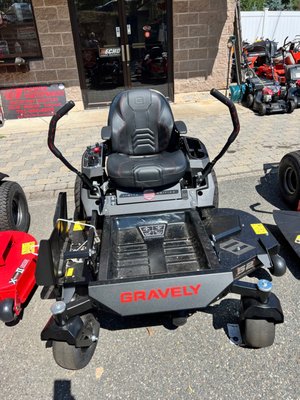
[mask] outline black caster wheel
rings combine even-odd
[[[291,209],[296,210],[298,207],[300,199],[300,151],[294,151],[296,152],[291,152],[285,155],[280,162],[279,167],[279,188],[282,198]]]
[[[262,319],[245,319],[242,324],[241,330],[245,345],[251,348],[262,348],[271,346],[274,342],[275,336],[275,323],[271,321],[272,322]]]
[[[247,96],[246,100],[246,104],[247,108],[251,109],[253,105],[254,101],[254,97],[250,92]]]
[[[266,115],[267,109],[265,104],[264,103],[260,103],[258,106],[258,113],[261,117],[262,116]]]
[[[84,368],[88,364],[92,357],[95,351],[97,345],[99,334],[100,327],[99,323],[92,314],[86,314],[81,317],[84,325],[84,331],[86,335],[95,339],[91,345],[87,347],[75,347],[74,345],[70,345],[64,341],[53,341],[52,344],[53,356],[57,364],[63,368],[72,370],[76,370]]]

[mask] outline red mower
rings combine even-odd
[[[5,323],[11,323],[19,319],[22,311],[22,305],[27,301],[35,286],[35,273],[37,256],[36,251],[37,242],[32,236],[27,233],[30,223],[30,216],[26,198],[24,192],[19,184],[15,182],[5,180],[7,175],[0,173],[0,319]]]
[[[270,57],[267,61],[256,68],[256,73],[259,77],[277,81],[282,85],[288,84],[288,80],[297,80],[292,76],[287,76],[287,70],[295,67],[295,71],[299,71],[296,66],[300,64],[300,37],[296,38],[292,41],[287,42],[288,36],[284,42],[283,46],[274,53],[270,53]]]
[[[0,232],[0,268],[1,272],[0,277],[0,320],[6,323],[11,323],[19,318],[22,310],[22,305],[25,303],[35,287],[35,274],[37,253],[35,254],[37,242],[32,236],[26,233],[17,231]]]

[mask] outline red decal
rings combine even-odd
[[[120,299],[121,303],[133,302],[131,301],[133,301],[132,292],[124,292],[120,294]]]
[[[153,190],[145,190],[143,194],[144,195],[144,199],[148,201],[150,201],[154,199],[156,194],[155,193]]]
[[[174,297],[179,297],[183,296],[182,291],[182,287],[172,287],[171,290],[171,296]]]
[[[193,294],[194,293],[189,292],[187,287],[185,285],[183,288],[183,295],[186,296],[192,296]]]
[[[134,294],[134,301],[136,302],[140,300],[146,301],[146,292],[143,290],[139,291],[135,291]]]
[[[190,287],[192,291],[193,291],[195,295],[197,295],[201,286],[201,284],[197,284],[197,286],[193,286],[191,285]]]
[[[156,288],[158,289],[151,289],[147,292],[146,290],[139,290],[131,292],[122,292],[120,295],[120,303],[128,303],[141,301],[145,301],[160,300],[166,299],[169,297],[175,298],[193,296],[198,296],[200,288],[201,288],[201,284],[196,284],[198,285],[180,286],[169,287],[165,289]]]
[[[168,297],[170,290],[170,288],[167,288],[164,292],[162,289],[158,289],[157,291],[160,296],[160,297],[164,299]]]
[[[160,299],[160,297],[156,290],[152,289],[152,291],[151,289],[148,296],[148,300],[156,299]]]

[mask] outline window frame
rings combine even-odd
[[[0,57],[1,62],[0,66],[10,64],[14,62],[17,56],[26,61],[43,60],[43,54],[39,36],[38,28],[37,27],[33,4],[32,5],[32,0],[27,1],[26,3],[22,3],[16,0],[14,4],[30,4],[32,16],[32,21],[27,22],[23,23],[35,31],[36,39],[34,39],[36,42],[36,49],[33,53],[33,55],[26,55],[27,53],[23,51],[19,52],[5,54],[1,54]],[[7,42],[13,39],[5,38],[4,31],[6,27],[5,25],[0,28],[0,32],[1,36],[0,41]],[[21,39],[18,39],[17,34],[18,25],[16,23],[15,27],[16,39],[16,44]],[[33,40],[29,38],[30,39],[22,39],[23,42],[29,41]],[[10,30],[12,33],[13,24],[12,22],[10,25]],[[5,11],[2,11],[1,15],[5,15]]]

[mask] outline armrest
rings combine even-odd
[[[186,124],[182,121],[175,121],[174,126],[175,124],[175,128],[179,133],[180,134],[187,134],[187,129]]]
[[[111,135],[112,131],[110,126],[104,126],[106,127],[102,127],[101,132],[101,136],[103,140],[109,140],[111,139]]]

